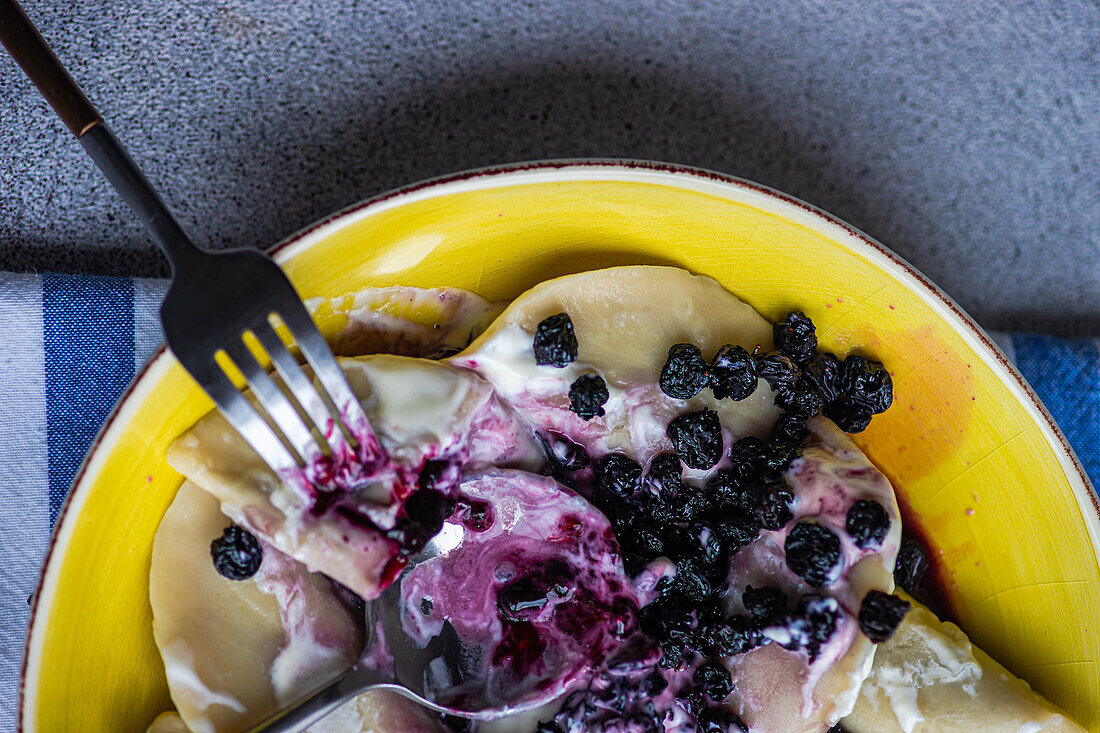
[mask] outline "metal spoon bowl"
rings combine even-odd
[[[412,559],[401,577],[396,580],[376,599],[367,603],[364,615],[368,639],[360,658],[341,675],[249,729],[249,733],[287,733],[303,730],[354,697],[371,690],[390,690],[441,714],[480,720],[490,720],[536,708],[549,702],[557,693],[552,688],[542,694],[511,701],[504,707],[478,707],[471,709],[452,707],[434,700],[426,685],[430,665],[437,659],[452,669],[460,667],[459,646],[445,637],[449,625],[445,625],[443,634],[431,638],[426,646],[422,646],[406,632],[401,619],[401,579],[416,567],[453,551],[461,545],[467,530],[460,524],[446,522],[440,532]],[[378,643],[384,639],[394,663],[392,669],[387,669],[378,652]],[[486,699],[484,694],[466,696],[474,701]]]

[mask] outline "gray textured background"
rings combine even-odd
[[[24,0],[29,13],[186,224],[208,245],[266,245],[332,210],[388,188],[464,168],[545,157],[614,156],[667,160],[730,172],[787,191],[836,214],[878,238],[924,271],[987,327],[1095,336],[1100,328],[1100,8],[1095,0],[1044,2],[980,0],[834,2],[830,0],[537,2],[370,0]],[[9,58],[0,57],[0,268],[154,275],[166,272],[158,252]]]

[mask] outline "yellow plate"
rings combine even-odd
[[[897,400],[857,441],[894,483],[904,502],[916,515],[940,562],[947,599],[972,640],[1094,731],[1100,733],[1100,507],[1077,460],[1035,396],[984,334],[958,307],[906,263],[858,231],[798,201],[749,183],[702,171],[635,163],[548,163],[469,173],[412,187],[354,207],[294,236],[276,254],[303,297],[334,295],[376,285],[453,286],[470,289],[490,299],[505,299],[553,276],[621,264],[672,264],[712,277],[771,319],[799,307],[817,322],[823,347],[841,354],[854,348],[883,360],[893,372]],[[163,460],[167,444],[212,405],[170,356],[162,352],[144,370],[102,432],[61,513],[33,612],[23,677],[21,723],[27,731],[140,731],[171,703],[151,631],[148,576],[153,534],[182,480]],[[330,333],[342,324],[329,314],[321,326]]]

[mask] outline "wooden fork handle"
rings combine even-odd
[[[37,87],[55,111],[78,139],[91,128],[102,122],[101,116],[56,57],[16,0],[0,0],[0,41]]]

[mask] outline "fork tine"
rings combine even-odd
[[[338,419],[324,401],[309,377],[270,324],[260,324],[252,331],[271,357],[274,365],[293,395],[303,407],[313,422],[335,451],[348,448],[346,437],[335,423]],[[330,423],[334,427],[329,430]]]
[[[305,309],[288,308],[286,313],[278,314],[286,324],[301,350],[313,368],[317,378],[338,410],[341,422],[352,431],[351,438],[361,440],[374,434],[359,401],[348,385],[344,374],[326,341]]]
[[[305,462],[312,462],[320,457],[322,452],[309,427],[301,418],[295,406],[266,371],[262,367],[243,341],[236,341],[224,347],[228,355],[244,375],[249,385],[263,407],[293,447]]]
[[[224,416],[265,462],[279,475],[297,474],[300,470],[296,459],[285,446],[277,435],[211,357],[212,369],[204,370],[202,386],[215,402]]]

